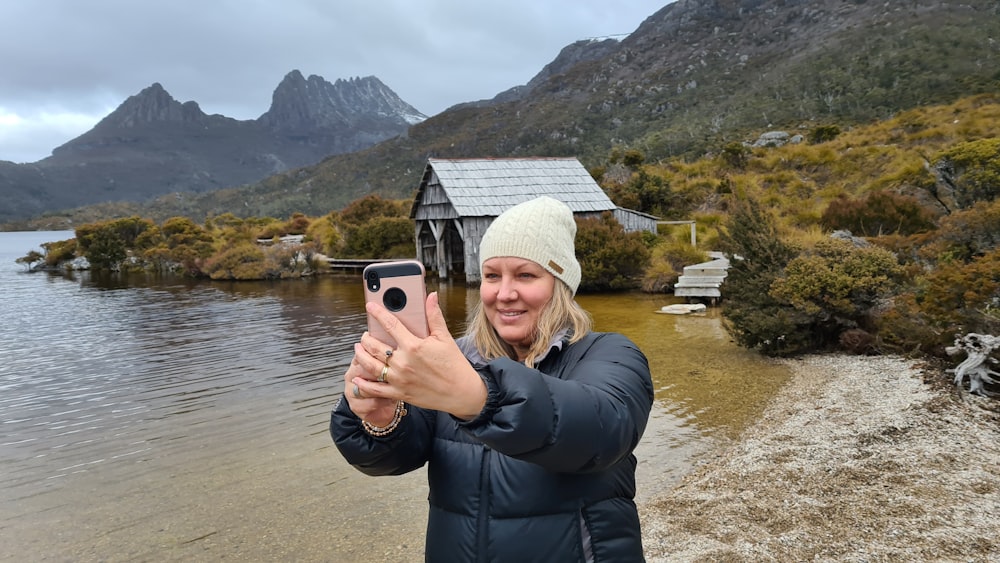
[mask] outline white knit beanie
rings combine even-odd
[[[576,225],[573,214],[567,205],[551,197],[543,196],[513,206],[506,210],[490,224],[481,241],[479,259],[480,273],[485,261],[495,257],[506,256],[526,259],[537,263],[569,286],[574,295],[577,291],[581,278],[581,269],[575,255],[575,245]]]

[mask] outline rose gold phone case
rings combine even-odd
[[[400,319],[401,323],[416,336],[424,338],[429,334],[425,311],[426,288],[424,266],[417,260],[401,260],[371,264],[364,269],[363,276],[366,302],[373,301],[381,304]],[[374,318],[368,315],[368,330],[374,336],[396,349],[397,343]]]

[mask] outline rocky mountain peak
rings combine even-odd
[[[174,99],[159,83],[155,83],[130,97],[113,112],[96,125],[95,130],[113,128],[132,128],[159,122],[189,122],[200,121],[206,117],[196,102],[190,101],[183,104]]]
[[[342,129],[357,126],[363,121],[382,120],[387,124],[410,125],[423,121],[427,117],[405,102],[375,76],[361,78],[339,79],[332,84],[316,74],[305,78],[299,70],[293,70],[286,75],[273,92],[271,108],[259,118],[258,122],[271,128],[282,130]]]

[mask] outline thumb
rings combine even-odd
[[[428,294],[425,304],[425,308],[430,335],[439,337],[446,336],[451,337],[444,315],[440,307],[439,300],[439,295],[436,291]]]

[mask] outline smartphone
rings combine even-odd
[[[418,337],[425,338],[429,333],[426,317],[425,303],[426,299],[425,270],[421,262],[414,260],[401,260],[388,262],[373,263],[364,268],[363,273],[366,303],[370,301],[378,302],[397,317],[408,330]],[[385,330],[380,323],[369,315],[367,320],[369,332],[378,339],[390,345],[394,350],[398,344]]]

